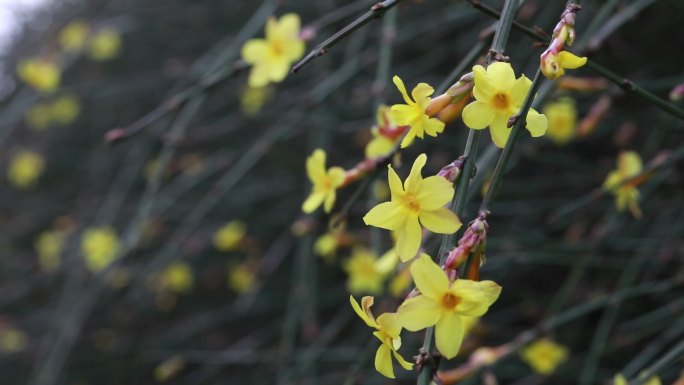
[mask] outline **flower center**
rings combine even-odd
[[[405,197],[404,202],[404,206],[410,211],[415,213],[419,213],[420,211],[420,205],[417,199],[414,195],[408,193]]]
[[[453,310],[457,305],[460,301],[460,299],[456,296],[450,293],[447,293],[443,295],[442,300],[442,307],[449,310]]]
[[[504,110],[509,108],[509,99],[507,94],[501,93],[497,93],[494,97],[492,101],[495,108],[500,109],[504,109]]]

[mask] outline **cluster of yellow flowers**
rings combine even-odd
[[[78,99],[72,95],[62,95],[50,102],[44,102],[35,104],[27,110],[24,118],[27,125],[36,130],[43,130],[53,125],[67,125],[73,122],[79,115],[81,107]]]
[[[248,293],[254,290],[258,284],[257,273],[257,267],[253,260],[247,259],[238,263],[232,261],[227,264],[226,277],[228,287],[238,294]],[[247,228],[245,222],[234,220],[217,229],[213,237],[213,242],[214,246],[218,251],[226,253],[236,251],[244,248],[246,241]]]
[[[628,208],[630,212],[635,218],[640,218],[642,213],[638,203],[640,196],[637,186],[644,181],[644,178],[637,178],[642,172],[643,167],[641,158],[636,152],[630,151],[624,151],[619,154],[617,162],[617,169],[609,173],[603,185],[603,188],[614,195],[617,209],[621,212]]]

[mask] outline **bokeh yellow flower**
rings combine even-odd
[[[444,130],[445,124],[437,118],[431,118],[426,114],[426,110],[432,99],[430,96],[435,91],[432,87],[425,83],[420,83],[413,89],[411,94],[412,98],[409,97],[405,86],[403,82],[398,76],[394,76],[393,81],[400,92],[406,104],[398,104],[392,106],[389,116],[397,125],[410,127],[401,143],[400,148],[408,147],[414,141],[415,137],[423,138],[425,134],[435,137]]]
[[[536,341],[521,351],[521,356],[524,361],[531,366],[534,371],[541,374],[548,375],[555,371],[558,366],[567,360],[569,353],[567,348],[554,342],[551,339],[543,338]]]
[[[84,20],[75,20],[66,25],[59,33],[58,37],[60,46],[66,51],[71,52],[76,52],[82,50],[86,42],[89,31],[89,26]]]
[[[247,116],[254,116],[260,111],[266,102],[270,99],[273,94],[273,89],[267,85],[260,87],[246,87],[241,94],[240,101],[241,111]]]
[[[370,159],[387,156],[393,151],[397,142],[405,131],[406,127],[397,125],[391,117],[390,108],[384,105],[380,105],[377,110],[376,117],[376,123],[371,129],[371,133],[373,137],[367,144],[365,148],[365,157]]]
[[[81,238],[81,251],[87,267],[93,272],[97,273],[108,267],[118,256],[120,245],[119,239],[114,229],[108,226],[89,228],[83,232]]]
[[[8,166],[7,176],[10,183],[14,186],[21,189],[26,189],[32,187],[43,173],[45,166],[45,162],[42,156],[38,153],[27,150],[21,150],[13,155]]]
[[[25,83],[41,93],[46,94],[52,93],[58,88],[61,77],[61,71],[55,62],[45,59],[31,59],[27,60],[23,60],[18,63],[17,72],[20,79]]]
[[[398,308],[398,315],[401,325],[408,330],[417,331],[434,325],[436,345],[440,353],[448,359],[453,358],[459,351],[465,333],[462,316],[479,317],[486,313],[488,309],[498,298],[502,288],[493,281],[473,281],[461,278],[451,282],[445,273],[427,254],[423,254],[411,264],[410,270],[417,288],[421,294],[408,299]]]
[[[616,374],[613,381],[613,385],[628,385],[629,382],[627,380],[622,374],[618,373],[619,374]],[[661,381],[659,377],[657,376],[652,376],[652,377],[647,380],[647,381],[642,384],[646,385],[661,385]],[[640,378],[644,375],[640,374],[639,376]]]
[[[617,164],[617,169],[609,173],[603,185],[605,190],[615,195],[615,199],[617,210],[621,212],[628,208],[635,218],[640,218],[642,213],[638,203],[640,195],[636,183],[623,183],[626,181],[640,174],[643,168],[641,158],[636,152],[630,151],[624,151],[619,154]]]
[[[278,21],[273,16],[267,21],[265,35],[265,39],[250,39],[244,45],[241,52],[243,60],[252,65],[248,81],[249,87],[264,87],[270,82],[281,82],[287,75],[293,62],[301,58],[304,53],[305,47],[303,40],[299,37],[300,27],[300,18],[296,13],[284,14]]]
[[[377,257],[372,251],[362,247],[354,247],[352,254],[343,264],[343,268],[348,275],[347,284],[348,290],[353,294],[381,294],[386,274],[379,270],[376,265]]]
[[[192,289],[194,282],[193,271],[187,263],[179,262],[175,262],[168,265],[161,273],[161,284],[164,289],[170,290],[176,293],[187,293]]]
[[[479,65],[473,66],[474,83],[473,94],[476,100],[467,105],[462,112],[463,122],[472,129],[483,129],[489,126],[492,139],[496,147],[503,148],[511,130],[508,126],[509,119],[519,113],[525,98],[531,86],[531,81],[524,75],[516,79],[514,71],[509,63],[497,62],[485,68]],[[544,135],[548,122],[545,116],[530,108],[526,120],[526,128],[534,138]]]
[[[247,261],[240,264],[228,264],[227,279],[228,285],[231,289],[239,294],[249,293],[255,289],[257,284],[257,276],[253,266],[249,261]]]
[[[557,101],[546,104],[543,109],[543,113],[548,117],[548,123],[547,136],[558,145],[563,145],[572,139],[575,135],[575,130],[577,122],[577,111],[573,98],[562,98]]]
[[[53,272],[58,268],[61,262],[61,254],[65,239],[65,235],[63,232],[56,230],[46,231],[40,234],[36,240],[34,246],[37,252],[38,256],[39,265],[44,272]]]
[[[216,249],[222,252],[228,252],[239,248],[246,234],[247,228],[245,223],[241,221],[235,220],[224,225],[215,232],[213,238],[213,244]]]
[[[576,69],[585,65],[587,61],[587,57],[579,57],[567,51],[556,52],[552,50],[546,50],[541,56],[541,64],[540,64],[542,72],[548,79],[556,79],[564,75],[566,69]]]
[[[375,361],[375,367],[378,372],[389,378],[395,378],[392,357],[393,356],[402,367],[407,370],[412,369],[413,365],[405,360],[398,352],[401,345],[401,341],[400,334],[402,327],[398,321],[396,313],[383,313],[376,319],[373,315],[370,309],[374,302],[374,298],[370,296],[362,297],[361,305],[350,295],[350,302],[354,310],[361,319],[370,327],[377,330],[373,333],[382,343],[376,352]]]
[[[103,28],[96,32],[88,41],[88,51],[91,58],[96,61],[104,61],[112,59],[118,55],[121,49],[122,43],[120,35],[115,29],[109,28]]]
[[[78,116],[81,110],[80,104],[77,98],[72,95],[65,94],[60,96],[55,100],[52,103],[50,107],[50,114],[51,122],[61,125],[67,125],[73,122]]]
[[[391,279],[388,284],[388,291],[392,297],[397,298],[402,298],[406,296],[407,292],[411,287],[413,280],[409,269],[405,268],[394,275]]]
[[[308,213],[313,213],[322,203],[327,214],[331,211],[336,198],[336,191],[343,183],[345,179],[345,170],[339,167],[332,167],[326,171],[326,152],[320,149],[316,149],[311,156],[308,157],[306,163],[306,169],[308,177],[313,185],[312,190],[309,196],[302,205],[303,212]]]
[[[423,179],[421,172],[427,160],[426,154],[421,154],[415,160],[410,173],[403,186],[399,177],[392,167],[388,166],[388,180],[391,193],[391,201],[379,204],[369,211],[363,218],[364,222],[369,225],[395,231],[396,237],[396,251],[402,261],[406,261],[414,257],[419,250],[422,238],[422,232],[421,225],[433,232],[443,234],[453,234],[462,225],[456,214],[444,207],[452,199],[454,192],[452,184],[441,176],[433,176]]]
[[[24,332],[20,330],[10,326],[11,327],[4,327],[0,328],[0,351],[4,352],[9,354],[16,353],[23,351],[26,347],[28,338]]]

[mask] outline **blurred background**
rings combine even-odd
[[[350,169],[363,159],[378,105],[402,103],[391,77],[399,74],[409,89],[425,81],[441,92],[486,55],[495,21],[463,0],[404,1],[349,36],[283,82],[256,89],[247,87],[249,68],[239,54],[245,40],[262,37],[268,17],[298,13],[307,51],[367,11],[374,1],[111,0],[0,0],[0,317],[0,381],[4,384],[335,384],[414,383],[417,374],[395,367],[397,380],[385,379],[373,369],[376,340],[350,307],[348,296],[376,295],[375,313],[394,310],[412,286],[403,265],[392,267],[392,274],[378,273],[376,260],[393,246],[387,232],[373,232],[360,220],[370,206],[387,199],[385,168],[339,191],[333,214],[304,215],[299,208],[312,187],[305,174],[305,159],[316,147],[327,150],[327,164]],[[681,156],[684,151],[683,121],[583,68],[558,81],[543,83],[536,108],[547,111],[551,126],[545,138],[522,134],[493,207],[482,278],[495,280],[504,288],[500,299],[471,331],[458,358],[442,364],[443,372],[463,366],[477,347],[505,345],[529,330],[566,348],[566,357],[551,374],[541,372],[523,356],[513,351],[483,371],[474,371],[460,383],[542,384],[609,384],[618,372],[631,379],[647,368],[666,384],[682,383],[684,324],[684,192]],[[575,50],[680,108],[684,3],[677,1],[582,1]],[[429,154],[424,175],[431,175],[462,154],[468,129],[457,119],[440,136],[419,141],[393,159],[402,179],[418,153]],[[617,210],[614,197],[600,188],[622,152],[633,151],[654,171],[639,181],[640,210]],[[463,223],[473,220],[499,152],[484,133]],[[566,3],[528,0],[521,5],[516,20],[550,34]],[[542,47],[513,29],[506,50],[517,73],[533,77]],[[404,333],[401,352],[407,358],[417,354],[424,333]],[[435,256],[440,239],[433,236],[424,247]],[[486,4],[500,11],[503,2],[491,0]],[[331,229],[331,217],[345,224]]]

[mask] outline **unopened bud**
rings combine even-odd
[[[429,116],[433,116],[437,114],[450,104],[452,101],[452,97],[445,93],[432,99],[425,112]]]
[[[441,121],[445,123],[449,123],[454,121],[461,117],[462,112],[466,105],[470,100],[470,94],[463,97],[455,103],[450,104],[439,113],[437,117]]]
[[[445,166],[439,171],[437,175],[443,177],[453,183],[454,183],[459,176],[465,162],[465,158],[463,156],[458,159]]]
[[[541,70],[545,77],[549,79],[555,79],[561,76],[564,72],[559,62],[557,52],[549,49],[542,54],[540,58],[540,64]]]
[[[684,83],[683,83],[674,87],[671,91],[669,95],[670,100],[674,101],[678,101],[682,99],[684,96]]]

